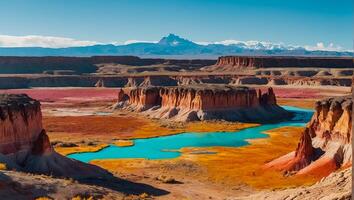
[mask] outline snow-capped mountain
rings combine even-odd
[[[303,49],[305,48],[294,46],[281,44],[281,43],[262,42],[258,41],[230,41],[227,40],[222,42],[223,45],[229,45],[236,46],[242,48],[248,49],[263,50],[272,50],[276,49],[285,50],[290,50]]]
[[[186,39],[185,39],[173,34],[169,34],[168,36],[162,38],[158,43],[159,45],[170,46],[174,47],[177,46],[193,46],[197,45],[197,44],[193,42]]]
[[[136,42],[120,45],[104,44],[88,46],[57,48],[27,47],[4,47],[0,48],[0,56],[83,56],[106,55],[132,55],[146,57],[182,57],[186,58],[190,57],[199,58],[215,58],[224,55],[261,55],[314,56],[353,56],[353,52],[343,51],[337,51],[309,50],[308,48],[277,43],[254,41],[245,41],[227,40],[220,42],[205,43],[201,42],[195,42],[185,39],[173,34],[170,34],[157,42]]]

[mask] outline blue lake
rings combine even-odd
[[[120,147],[113,145],[111,145],[97,152],[77,153],[68,155],[68,157],[85,162],[98,159],[108,159],[131,158],[160,159],[169,159],[178,157],[181,153],[178,150],[185,147],[210,147],[214,146],[237,147],[244,146],[249,144],[246,140],[250,139],[263,138],[269,137],[263,132],[265,131],[281,127],[290,126],[304,126],[311,119],[313,112],[312,110],[303,109],[289,106],[283,106],[284,109],[296,113],[292,120],[271,124],[265,124],[257,127],[249,128],[234,132],[220,132],[198,133],[183,133],[175,135],[152,138],[144,139],[134,139],[134,146],[126,147]]]

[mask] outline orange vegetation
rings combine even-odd
[[[277,101],[278,104],[280,105],[293,106],[308,109],[313,109],[315,106],[315,102],[319,99],[304,99],[286,98],[278,98]]]
[[[222,147],[198,148],[186,148],[182,149],[183,153],[181,157],[175,159],[165,160],[126,159],[100,160],[92,161],[92,163],[107,169],[114,173],[124,172],[131,173],[137,173],[142,170],[146,169],[150,172],[173,174],[175,176],[181,175],[182,178],[186,173],[191,177],[198,179],[204,182],[208,181],[216,183],[222,183],[226,185],[247,184],[256,188],[280,188],[310,184],[319,178],[308,176],[297,176],[285,177],[280,171],[266,171],[262,170],[262,166],[267,162],[291,151],[295,149],[301,132],[303,128],[297,127],[284,127],[267,132],[270,137],[262,139],[251,140],[252,145],[238,148]],[[180,166],[190,166],[183,164],[189,161],[193,162],[201,172],[196,172],[194,167],[186,171],[180,171]],[[216,154],[190,154],[191,152],[200,150],[218,153]]]
[[[48,197],[39,197],[34,200],[52,200],[52,198]]]
[[[117,146],[122,147],[133,146],[134,144],[135,143],[131,140],[119,140],[113,143],[114,144]]]
[[[100,116],[47,116],[43,118],[43,123],[45,128],[47,132],[58,133],[66,133],[67,136],[76,137],[78,134],[81,139],[83,135],[94,135],[99,136],[104,138],[107,137],[122,136],[122,134],[124,138],[125,133],[130,133],[136,129],[136,124],[144,124],[145,122],[139,119],[131,117],[122,117]],[[50,137],[55,139],[55,133]]]
[[[107,144],[100,144],[93,146],[83,145],[76,147],[56,147],[55,150],[59,153],[63,155],[68,155],[73,153],[82,152],[96,152],[103,149],[104,148],[108,146]]]
[[[0,170],[7,170],[7,165],[4,163],[0,163]]]
[[[118,139],[130,139],[156,137],[187,132],[215,132],[220,130],[227,131],[234,131],[255,126],[258,124],[218,122],[205,122],[183,123],[169,123],[165,124],[146,118],[131,116],[124,116],[114,115],[112,116],[47,116],[43,117],[44,128],[46,129],[51,141],[69,141],[78,144],[80,147],[56,147],[57,151],[66,155],[71,153],[78,152],[96,151],[101,149],[106,145],[114,142]],[[100,145],[96,146],[94,145],[88,146],[86,142],[93,142]]]
[[[300,134],[304,128],[294,127],[283,127],[266,132],[269,134],[270,138],[251,140],[252,145],[239,148],[221,148],[223,147],[214,148],[218,153],[214,155],[202,155],[197,157],[197,162],[206,167],[210,177],[215,180],[224,182],[231,181],[240,181],[242,182],[258,188],[272,188],[302,185],[309,183],[314,183],[315,177],[306,176],[296,177],[286,177],[281,173],[277,171],[262,170],[262,166],[269,161],[292,151],[296,148]],[[219,163],[216,166],[215,163]]]

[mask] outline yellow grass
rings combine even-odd
[[[134,171],[138,169],[143,170],[143,166],[146,166],[146,162],[149,162],[150,164],[159,162],[159,160],[148,160],[140,158],[136,158],[134,159],[112,159],[96,160],[90,161],[90,164],[93,164],[101,167],[108,170],[113,173],[122,173],[120,172],[129,173],[134,173]]]
[[[277,98],[277,103],[280,105],[289,106],[293,106],[308,109],[314,109],[315,105],[315,102],[319,99],[304,99],[286,98]]]
[[[119,140],[113,143],[113,144],[120,147],[124,147],[133,146],[134,145],[134,141],[130,140]]]
[[[0,163],[0,170],[7,170],[7,165],[4,163]]]
[[[52,200],[52,198],[46,197],[39,197],[34,200]]]
[[[226,131],[236,131],[251,127],[258,126],[258,124],[244,123],[216,122],[217,121],[203,122],[180,123],[174,122],[167,122],[161,123],[160,121],[148,119],[137,116],[116,116],[112,117],[108,116],[96,116],[64,117],[48,116],[44,118],[44,124],[51,141],[69,141],[81,146],[78,147],[56,147],[55,150],[64,155],[81,152],[93,152],[98,151],[110,144],[117,144],[116,140],[124,140],[128,141],[132,139],[157,137],[171,135],[186,132],[217,132],[221,130]],[[95,141],[98,146],[88,146],[80,144],[83,141]],[[134,145],[130,142],[124,142],[125,147],[126,146]],[[118,142],[118,146],[123,145],[123,142]]]
[[[179,174],[183,176],[187,173],[194,178],[204,181],[208,181],[230,185],[243,184],[247,184],[255,188],[261,189],[266,188],[270,189],[281,188],[304,185],[313,183],[318,179],[309,176],[301,177],[297,176],[289,177],[284,177],[282,172],[267,170],[262,170],[262,166],[266,163],[276,158],[295,150],[301,133],[304,128],[298,127],[283,127],[266,132],[271,136],[268,138],[251,140],[251,145],[237,148],[225,147],[195,148],[186,148],[182,149],[182,156],[176,159],[162,160],[128,159],[95,160],[90,163],[103,167],[114,173],[136,173],[145,169],[157,173]],[[179,167],[170,167],[173,166],[179,166],[180,163],[187,160],[191,161],[197,165],[204,172],[199,172],[189,171],[191,172],[179,171]],[[206,151],[215,152],[218,154],[191,154],[189,153],[198,150]],[[170,166],[167,169],[162,166]]]
[[[217,154],[213,155],[201,155],[196,158],[198,163],[207,168],[208,174],[212,180],[219,182],[240,182],[245,183],[257,188],[281,188],[301,185],[313,183],[315,181],[315,177],[284,177],[281,172],[268,170],[263,170],[262,166],[266,163],[272,160],[295,150],[301,133],[304,128],[296,127],[284,127],[267,131],[270,137],[270,138],[250,140],[252,145],[239,148],[227,148],[223,147],[211,148],[213,151],[217,151]],[[185,150],[187,153],[188,149]]]
[[[245,123],[240,123],[220,122],[208,122],[202,121],[204,122],[200,122],[188,123],[186,127],[185,132],[220,132],[221,129],[224,132],[229,132],[238,131],[243,129],[252,127],[259,126],[259,124]]]
[[[134,131],[133,135],[136,136],[133,138],[147,138],[163,136],[176,134],[186,132],[220,132],[220,130],[227,132],[237,131],[243,129],[258,126],[258,124],[248,123],[233,123],[227,122],[207,121],[200,122],[196,122],[184,123],[177,125],[172,125],[168,127],[165,127],[155,122],[151,122],[139,127],[138,129]]]
[[[70,200],[93,200],[93,197],[87,197],[89,198],[78,196],[74,197]]]
[[[63,155],[68,155],[73,153],[92,152],[96,152],[103,149],[104,148],[108,146],[108,144],[98,144],[100,145],[92,146],[87,146],[69,147],[56,147],[55,150],[59,153]]]
[[[202,122],[182,123],[167,121],[162,122],[159,120],[153,120],[136,115],[130,116],[123,116],[115,115],[113,116],[45,116],[43,119],[44,126],[52,141],[65,141],[78,142],[84,140],[90,141],[99,139],[108,141],[113,138],[118,139],[127,139],[146,138],[162,136],[185,132],[203,132],[218,131],[222,130],[227,131],[232,131],[255,126],[258,124],[220,122]]]

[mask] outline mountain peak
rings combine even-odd
[[[174,34],[170,33],[169,35],[162,38],[158,43],[158,44],[163,45],[173,46],[190,45],[195,45],[195,43],[186,39],[180,37]]]

